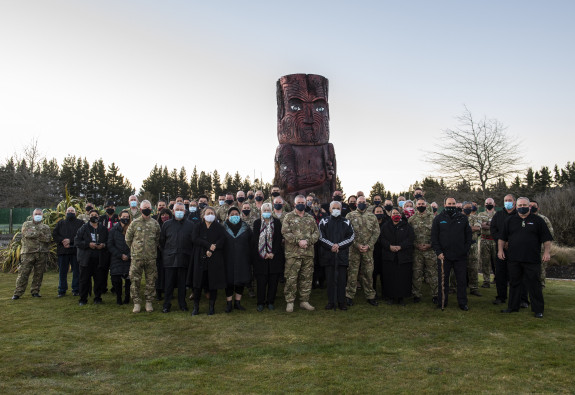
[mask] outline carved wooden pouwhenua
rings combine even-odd
[[[277,83],[278,123],[277,135],[280,144],[276,150],[275,163],[275,183],[280,187],[282,195],[292,203],[297,194],[307,195],[313,191],[323,203],[329,202],[336,185],[336,160],[333,146],[329,141],[328,80],[322,76],[310,74],[293,74],[281,77]]]

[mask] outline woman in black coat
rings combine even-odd
[[[127,210],[123,210],[120,214],[119,221],[110,231],[108,237],[108,249],[111,255],[110,268],[110,272],[113,288],[117,295],[117,305],[128,304],[130,299],[130,287],[131,283],[129,277],[129,272],[131,261],[130,249],[125,242],[125,233],[130,223],[131,216]],[[122,279],[124,280],[125,294],[124,300],[122,302]]]
[[[93,289],[94,291],[94,304],[102,304],[101,294],[103,289],[99,286],[108,274],[102,268],[107,266],[108,262],[108,254],[106,247],[108,236],[108,231],[102,224],[98,223],[99,217],[99,212],[94,209],[89,212],[89,222],[83,225],[78,231],[74,240],[74,244],[77,248],[77,258],[80,270],[79,289],[80,296],[79,305],[86,305],[88,294],[92,286],[92,278],[94,283]]]
[[[393,209],[391,213],[391,221],[388,221],[381,227],[380,240],[382,247],[382,257],[383,263],[382,270],[382,274],[384,285],[384,296],[389,298],[388,304],[398,303],[404,305],[403,298],[411,295],[413,254],[414,232],[412,227],[406,221],[402,220],[402,216],[397,209]]]
[[[383,265],[382,250],[381,238],[378,238],[378,240],[374,246],[373,255],[374,266],[373,275],[373,288],[377,293],[377,288],[378,276],[381,284],[381,293],[378,295],[383,298],[384,293],[383,288],[384,288],[384,284],[382,272]],[[374,215],[376,215],[380,229],[380,235],[383,225],[386,223],[385,219],[386,215],[382,206],[376,206],[374,209]]]
[[[226,237],[225,260],[227,282],[226,293],[226,307],[225,312],[230,313],[232,309],[245,310],[241,303],[241,299],[245,286],[249,285],[251,281],[252,241],[252,231],[250,225],[241,219],[240,212],[237,207],[231,207],[228,211],[228,216],[223,225]],[[232,301],[235,293],[235,300],[232,308]]]
[[[157,273],[156,286],[155,284],[156,292],[156,300],[161,301],[162,299],[162,294],[165,288],[165,275],[163,263],[163,255],[162,251],[158,246],[156,260]],[[157,220],[160,227],[166,222],[172,219],[173,217],[172,211],[164,207],[157,216]]]
[[[201,222],[194,227],[192,238],[194,246],[193,261],[193,278],[192,283],[194,291],[194,308],[191,315],[199,315],[199,305],[202,289],[209,291],[209,308],[208,315],[213,315],[215,312],[214,308],[217,295],[217,289],[221,289],[226,287],[226,276],[224,258],[224,249],[226,237],[224,227],[216,222],[215,209],[209,206],[203,209],[201,216]]]
[[[272,216],[272,207],[271,203],[264,203],[261,208],[261,217],[255,220],[253,226],[254,235],[253,240],[254,249],[253,268],[253,273],[256,280],[257,292],[257,310],[260,312],[264,310],[264,305],[268,304],[268,309],[273,310],[280,276],[283,274],[285,256],[282,244],[281,221]]]

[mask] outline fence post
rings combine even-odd
[[[9,217],[9,234],[13,234],[13,210],[14,209],[10,208]]]

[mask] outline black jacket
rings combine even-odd
[[[433,219],[431,234],[432,247],[438,257],[442,252],[447,260],[466,260],[472,243],[472,234],[467,217],[461,213],[455,213],[451,218],[444,210]]]
[[[208,229],[204,221],[199,224],[194,226],[192,237],[194,247],[192,264],[193,270],[188,270],[188,284],[192,280],[191,284],[195,288],[201,288],[204,270],[208,272],[208,289],[224,289],[227,285],[224,258],[224,250],[226,238],[224,229],[222,225],[216,222],[212,223]],[[212,244],[216,244],[216,250],[213,252],[211,257],[207,257],[206,253]]]
[[[352,244],[355,236],[353,228],[350,221],[340,216],[336,217],[330,216],[322,219],[319,224],[320,238],[319,236],[320,250],[320,266],[349,266],[349,248]],[[331,251],[334,244],[339,244],[339,252],[336,253]]]
[[[108,242],[107,247],[111,257],[110,262],[110,275],[127,275],[129,272],[131,261],[130,250],[125,241],[125,236],[123,233],[122,227],[120,223],[117,223],[110,231],[108,235]],[[122,255],[127,255],[129,259],[126,261],[122,260]]]
[[[52,232],[53,239],[57,244],[57,255],[69,255],[77,253],[76,248],[74,244],[74,239],[79,229],[84,225],[84,221],[77,218],[73,220],[69,220],[65,218],[58,222]],[[65,239],[70,239],[70,248],[65,248],[61,242]]]
[[[74,240],[74,243],[77,248],[77,258],[80,266],[88,266],[90,255],[97,255],[99,258],[99,266],[107,265],[108,261],[108,252],[106,247],[100,250],[90,248],[89,244],[94,241],[94,242],[107,244],[108,238],[108,231],[105,227],[98,223],[97,228],[93,228],[90,222],[83,224],[78,231]]]
[[[411,225],[405,221],[401,220],[397,225],[393,225],[393,221],[390,220],[382,223],[379,240],[381,244],[382,261],[388,264],[394,262],[397,257],[397,264],[412,263],[413,261],[413,245],[415,237],[414,231]],[[391,245],[402,247],[398,252],[393,252],[389,250]]]
[[[272,252],[274,256],[273,259],[263,259],[259,254],[259,240],[262,223],[262,219],[259,218],[254,221],[253,228],[253,249],[254,253],[253,264],[253,271],[254,275],[258,275],[279,274],[284,272],[285,257],[282,243],[283,237],[281,232],[282,226],[281,221],[274,217],[272,217],[274,229],[272,240]]]
[[[115,213],[110,217],[106,214],[101,215],[99,218],[99,223],[103,226],[108,230],[112,230],[111,229],[115,224],[119,222],[119,218],[118,214]],[[111,220],[111,226],[109,223]]]
[[[491,235],[495,241],[496,246],[497,244],[497,240],[499,240],[503,231],[505,222],[508,218],[517,214],[515,207],[512,212],[508,214],[507,210],[503,209],[495,213],[491,221],[490,225],[490,229]]]
[[[159,243],[162,252],[163,262],[163,268],[188,268],[193,251],[192,232],[193,234],[194,224],[184,218],[178,221],[174,219],[166,221],[162,224]]]
[[[245,286],[249,284],[251,280],[251,269],[253,256],[252,243],[252,239],[253,235],[250,227],[246,222],[241,221],[241,227],[235,236],[233,232],[227,225],[227,221],[225,221],[223,226],[225,230],[226,240],[224,255],[225,255],[226,276],[228,285],[240,285]]]

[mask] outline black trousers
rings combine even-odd
[[[346,299],[347,271],[347,266],[337,265],[331,266],[325,266],[325,272],[327,288],[328,303],[334,304],[345,303]]]
[[[208,272],[209,271],[205,270],[203,272],[201,285],[199,288],[195,288],[193,289],[194,295],[194,300],[195,302],[199,302],[201,298],[202,293],[202,289],[206,290],[207,288],[210,295],[209,300],[211,301],[215,301],[217,297],[217,289],[208,289],[208,288],[209,284],[208,277]]]
[[[187,268],[164,268],[164,291],[165,291],[163,308],[171,308],[171,301],[173,294],[174,288],[177,284],[178,306],[182,309],[187,307],[186,298],[186,288]]]
[[[385,296],[384,289],[384,284],[382,272],[382,268],[383,264],[382,260],[380,260],[376,261],[374,258],[373,282],[373,288],[376,292],[377,294],[377,287],[378,277],[381,284],[381,292],[379,295],[383,297],[384,294]]]
[[[130,290],[131,282],[128,275],[111,275],[111,280],[114,291],[118,299],[122,299],[122,289],[125,288],[125,299],[129,301],[130,294]],[[122,280],[124,280],[124,288],[122,285]]]
[[[225,289],[225,290],[226,297],[230,297],[233,296],[234,292],[239,295],[243,295],[244,287],[245,286],[229,284],[228,285]]]
[[[441,262],[438,258],[437,262],[438,266],[438,291],[439,305],[444,300],[443,306],[447,306],[448,302],[450,273],[453,268],[456,277],[457,287],[457,299],[459,305],[467,305],[468,302],[467,297],[467,259],[457,260],[452,260],[444,259],[443,270]],[[442,280],[444,285],[442,290]]]
[[[521,302],[525,302],[527,298],[527,291],[531,302],[531,308],[534,313],[544,313],[544,302],[541,281],[540,282],[541,264],[520,262],[508,262],[508,268],[510,280],[510,287],[508,308],[512,310],[519,310]]]
[[[100,263],[97,269],[97,273],[96,275],[97,279],[94,283],[94,291],[95,295],[100,294],[100,295],[108,291],[108,277],[110,265],[110,254],[105,251],[102,254],[102,258],[100,259]]]
[[[496,258],[495,269],[495,275],[497,294],[496,298],[504,302],[507,301],[508,289],[508,285],[510,282],[510,274],[507,260],[501,260],[498,258]],[[520,288],[520,302],[529,303],[527,292],[528,288],[525,278]]]
[[[275,300],[277,292],[280,274],[255,274],[256,281],[257,293],[257,305],[271,304],[275,304]]]
[[[98,270],[99,258],[96,254],[90,256],[84,264],[79,267],[80,271],[79,286],[80,302],[86,303],[88,298],[89,293],[92,288],[92,278],[94,283],[94,293],[95,299],[101,299],[101,288],[96,285],[101,283],[101,279],[102,271]]]

